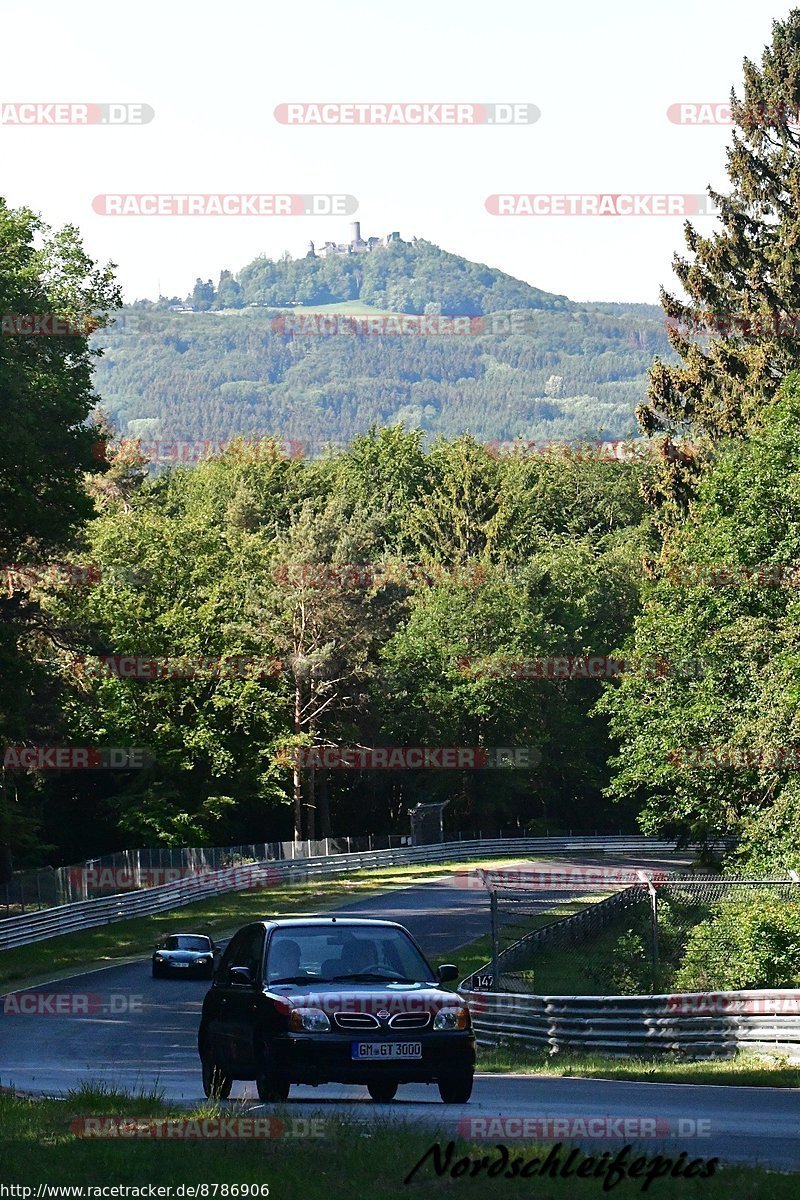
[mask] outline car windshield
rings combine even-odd
[[[405,931],[394,928],[343,926],[333,928],[299,927],[275,930],[270,941],[267,965],[268,984],[335,981],[392,982],[431,982],[434,978],[432,970]]]
[[[171,950],[200,951],[208,952],[210,949],[210,942],[208,938],[202,936],[182,935],[173,935],[168,938],[164,944],[164,949]]]

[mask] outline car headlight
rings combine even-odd
[[[209,957],[204,957],[196,960],[198,965],[208,965],[211,961]]]
[[[441,1009],[436,1015],[434,1019],[433,1026],[434,1030],[462,1030],[469,1027],[469,1013],[466,1007],[461,1006]]]
[[[165,960],[162,956],[157,954],[158,955],[155,955],[154,961],[159,964],[164,964]]]
[[[290,1029],[297,1031],[301,1030],[315,1032],[329,1031],[331,1027],[329,1018],[322,1010],[314,1008],[294,1008],[290,1016]]]

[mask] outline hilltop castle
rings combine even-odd
[[[393,243],[406,244],[415,244],[418,239],[412,238],[412,243],[404,243],[397,231],[390,232],[385,238],[381,238],[372,236],[364,240],[361,235],[361,226],[360,221],[353,221],[350,226],[352,235],[350,242],[340,244],[326,241],[318,254],[313,241],[308,242],[308,249],[307,258],[315,258],[320,256],[360,254],[383,248]]]

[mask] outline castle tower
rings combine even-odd
[[[351,223],[352,239],[352,244],[360,245],[362,242],[360,221],[355,221]]]

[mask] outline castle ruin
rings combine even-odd
[[[339,244],[327,241],[318,253],[314,241],[309,241],[307,258],[327,257],[333,255],[345,255],[367,253],[386,247],[393,243],[404,244],[414,244],[417,239],[413,238],[411,243],[404,243],[398,231],[393,231],[383,238],[372,236],[364,240],[361,235],[361,221],[353,221],[350,227],[352,236],[349,242]]]

